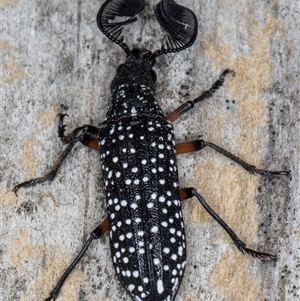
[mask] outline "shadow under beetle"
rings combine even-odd
[[[184,114],[193,108],[195,104],[210,97],[223,85],[226,75],[230,74],[234,76],[234,70],[225,70],[211,88],[192,101],[188,101],[166,116],[152,95],[152,89],[156,81],[156,75],[152,68],[160,55],[184,50],[193,44],[197,35],[197,19],[194,13],[186,7],[178,5],[172,0],[162,0],[156,5],[155,14],[158,22],[167,35],[166,41],[159,50],[151,51],[140,48],[130,50],[122,36],[123,27],[137,20],[136,16],[144,10],[145,0],[108,0],[101,7],[97,16],[98,27],[107,37],[122,48],[126,55],[126,61],[118,67],[117,73],[111,84],[111,97],[105,120],[98,128],[88,124],[77,128],[71,133],[65,136],[64,114],[60,114],[58,133],[62,141],[68,144],[51,171],[45,176],[19,184],[14,189],[15,194],[22,187],[29,187],[47,181],[53,181],[59,168],[76,143],[79,142],[100,152],[107,205],[107,218],[93,231],[80,252],[58,282],[47,301],[56,299],[66,279],[85,253],[92,241],[99,238],[108,230],[109,234],[112,259],[116,273],[123,286],[133,300],[170,301],[174,300],[182,280],[186,263],[186,251],[184,225],[181,210],[180,202],[191,197],[196,197],[209,214],[220,224],[229,235],[238,249],[262,260],[276,260],[276,256],[247,248],[231,229],[209,206],[194,187],[179,189],[176,154],[198,151],[207,146],[237,163],[250,173],[272,177],[281,175],[290,177],[290,171],[269,171],[255,168],[222,148],[212,143],[200,140],[175,144],[172,123]],[[115,17],[124,17],[120,21],[116,22]]]

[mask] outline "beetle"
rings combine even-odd
[[[172,0],[161,0],[156,6],[155,11],[156,19],[167,35],[166,41],[159,49],[152,51],[142,48],[129,48],[122,35],[123,27],[136,21],[138,16],[145,8],[145,0],[106,0],[97,14],[97,24],[102,33],[125,51],[126,61],[118,67],[116,75],[111,83],[111,97],[105,120],[100,126],[86,125],[77,128],[67,135],[65,133],[64,114],[59,114],[58,136],[68,145],[59,157],[50,172],[44,176],[18,184],[13,190],[16,194],[21,187],[29,187],[54,179],[60,167],[78,141],[84,145],[99,151],[106,197],[107,217],[91,234],[77,256],[62,276],[46,301],[55,300],[67,278],[86,252],[93,240],[98,239],[108,230],[110,239],[111,255],[117,276],[132,300],[174,301],[183,278],[186,261],[186,247],[184,225],[180,202],[186,199],[196,197],[210,215],[224,228],[240,251],[264,260],[276,260],[276,255],[250,249],[242,242],[228,225],[214,212],[194,187],[179,189],[178,173],[176,155],[196,151],[209,147],[232,160],[251,173],[269,177],[282,176],[290,176],[290,171],[271,171],[258,169],[218,146],[202,139],[176,144],[172,123],[191,109],[199,102],[209,98],[222,86],[228,74],[235,75],[233,70],[226,69],[209,90],[205,91],[197,98],[182,105],[166,116],[153,96],[153,88],[156,82],[156,75],[153,69],[156,59],[161,55],[181,51],[191,46],[197,38],[197,17],[192,11]],[[121,17],[121,21],[114,20]]]

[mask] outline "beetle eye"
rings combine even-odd
[[[156,82],[157,80],[157,76],[155,71],[153,70],[151,70],[151,74],[153,82]]]
[[[118,66],[117,71],[117,72],[121,71],[119,70],[125,65],[123,64],[122,64]]]

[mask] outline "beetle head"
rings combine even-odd
[[[120,65],[117,70],[117,74],[111,84],[111,89],[122,84],[128,84],[132,83],[133,85],[138,82],[140,86],[141,85],[145,85],[147,87],[151,87],[155,84],[156,80],[156,76],[155,72],[152,68],[155,63],[155,58],[151,52],[151,51],[145,49],[135,48],[130,51],[130,52],[127,56],[125,63]]]

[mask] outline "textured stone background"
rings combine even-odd
[[[199,32],[197,42],[188,50],[159,58],[156,67],[158,78],[155,94],[166,113],[208,88],[225,68],[233,68],[237,74],[235,78],[228,77],[225,86],[210,100],[199,105],[175,124],[178,141],[186,141],[202,137],[227,149],[249,162],[263,168],[292,170],[293,179],[267,179],[249,174],[225,158],[208,149],[179,157],[181,187],[194,185],[208,202],[250,247],[279,254],[278,263],[263,263],[239,252],[224,232],[204,211],[195,199],[184,202],[183,207],[187,230],[188,250],[188,263],[184,279],[176,300],[193,301],[203,300],[218,301],[291,301],[300,299],[300,192],[299,188],[300,112],[299,103],[300,75],[300,1],[288,0],[265,1],[257,0],[233,0],[217,1],[183,0],[178,2],[191,8],[198,16]],[[125,59],[122,50],[102,35],[96,25],[95,16],[103,1],[71,1],[1,0],[1,187],[1,264],[0,299],[12,301],[42,300],[47,297],[57,280],[79,249],[89,233],[105,215],[105,205],[98,154],[80,145],[73,151],[51,185],[44,184],[27,190],[21,190],[17,199],[11,191],[15,184],[43,174],[52,166],[63,147],[57,136],[57,112],[68,112],[68,130],[86,123],[97,125],[103,120],[110,94],[109,85],[117,67]],[[116,279],[110,260],[108,236],[93,244],[82,262],[67,282],[58,301],[89,300],[95,301],[130,300]],[[149,0],[147,9],[138,23],[130,27],[127,40],[130,45],[142,45],[153,50],[160,46],[162,34],[153,17],[153,7],[156,1]]]

